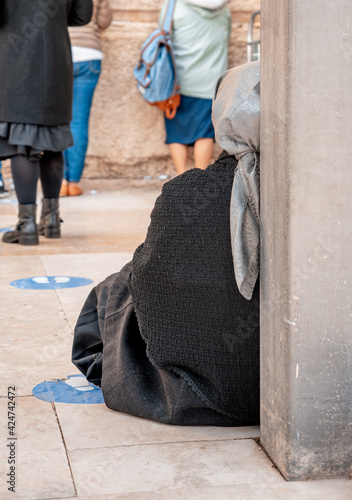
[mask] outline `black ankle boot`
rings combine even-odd
[[[6,232],[3,236],[2,241],[8,243],[18,243],[24,245],[39,245],[38,230],[36,220],[36,204],[29,204],[27,205],[19,205],[19,220],[16,227],[15,231]]]
[[[44,236],[48,238],[60,238],[61,234],[60,229],[60,224],[61,220],[59,216],[59,198],[43,198],[42,203],[42,212],[40,220],[39,229],[39,234]]]

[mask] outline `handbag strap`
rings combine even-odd
[[[162,28],[164,32],[168,35],[170,33],[172,25],[172,21],[174,9],[176,2],[176,0],[169,0],[167,6]]]

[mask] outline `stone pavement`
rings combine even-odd
[[[0,244],[1,331],[0,338],[1,355],[0,404],[0,499],[86,499],[177,500],[181,499],[204,500],[211,499],[230,500],[352,500],[352,482],[345,480],[311,481],[300,483],[286,483],[259,445],[259,427],[229,428],[203,427],[175,427],[151,422],[108,410],[104,404],[78,404],[42,401],[32,395],[32,389],[44,381],[63,379],[62,383],[71,394],[91,389],[86,387],[75,389],[66,384],[67,377],[79,374],[70,361],[73,328],[81,307],[90,289],[109,274],[118,270],[131,258],[133,251],[144,239],[154,201],[160,188],[119,188],[112,180],[109,191],[85,192],[84,196],[61,199],[62,235],[61,240],[47,240],[42,236],[38,247]],[[46,289],[41,290],[16,288],[8,284],[13,280],[35,277],[37,285],[46,281],[46,275],[63,284],[68,276],[93,279],[91,284],[74,288]],[[14,226],[17,219],[17,206],[13,199],[0,201],[0,229]],[[8,490],[11,485],[11,474],[15,473],[15,494]],[[16,387],[15,407],[9,389]],[[10,470],[12,458],[16,468]]]

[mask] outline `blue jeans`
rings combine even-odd
[[[74,63],[73,105],[72,108],[72,120],[70,126],[74,141],[73,146],[64,151],[65,169],[64,178],[70,182],[79,182],[83,171],[86,153],[88,145],[88,129],[90,112],[94,91],[100,75],[102,61],[98,60],[89,61]]]

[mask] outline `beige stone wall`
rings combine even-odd
[[[173,174],[173,169],[167,148],[164,144],[164,133],[163,118],[160,111],[149,106],[141,97],[137,91],[133,76],[133,69],[138,57],[140,46],[151,31],[156,28],[160,8],[164,0],[156,0],[152,3],[148,0],[110,0],[114,13],[114,20],[112,25],[103,35],[104,57],[102,74],[95,95],[91,118],[90,141],[84,177],[89,178],[97,177],[106,178],[116,177],[139,178],[146,175]],[[252,12],[260,9],[260,0],[230,0],[229,5],[232,15],[233,22],[229,54],[229,67],[246,62],[246,41],[249,18]]]
[[[102,34],[104,55],[103,70],[95,93],[90,124],[90,141],[83,178],[142,178],[147,175],[154,177],[163,174],[172,175],[174,172],[168,149],[164,144],[164,130],[162,113],[148,105],[138,93],[133,76],[133,68],[137,61],[140,47],[150,32],[157,27],[158,13],[164,0],[110,0],[114,15],[112,26]],[[251,13],[260,8],[260,0],[230,0],[229,5],[232,15],[233,22],[229,54],[229,67],[246,62],[246,42],[248,23]]]

